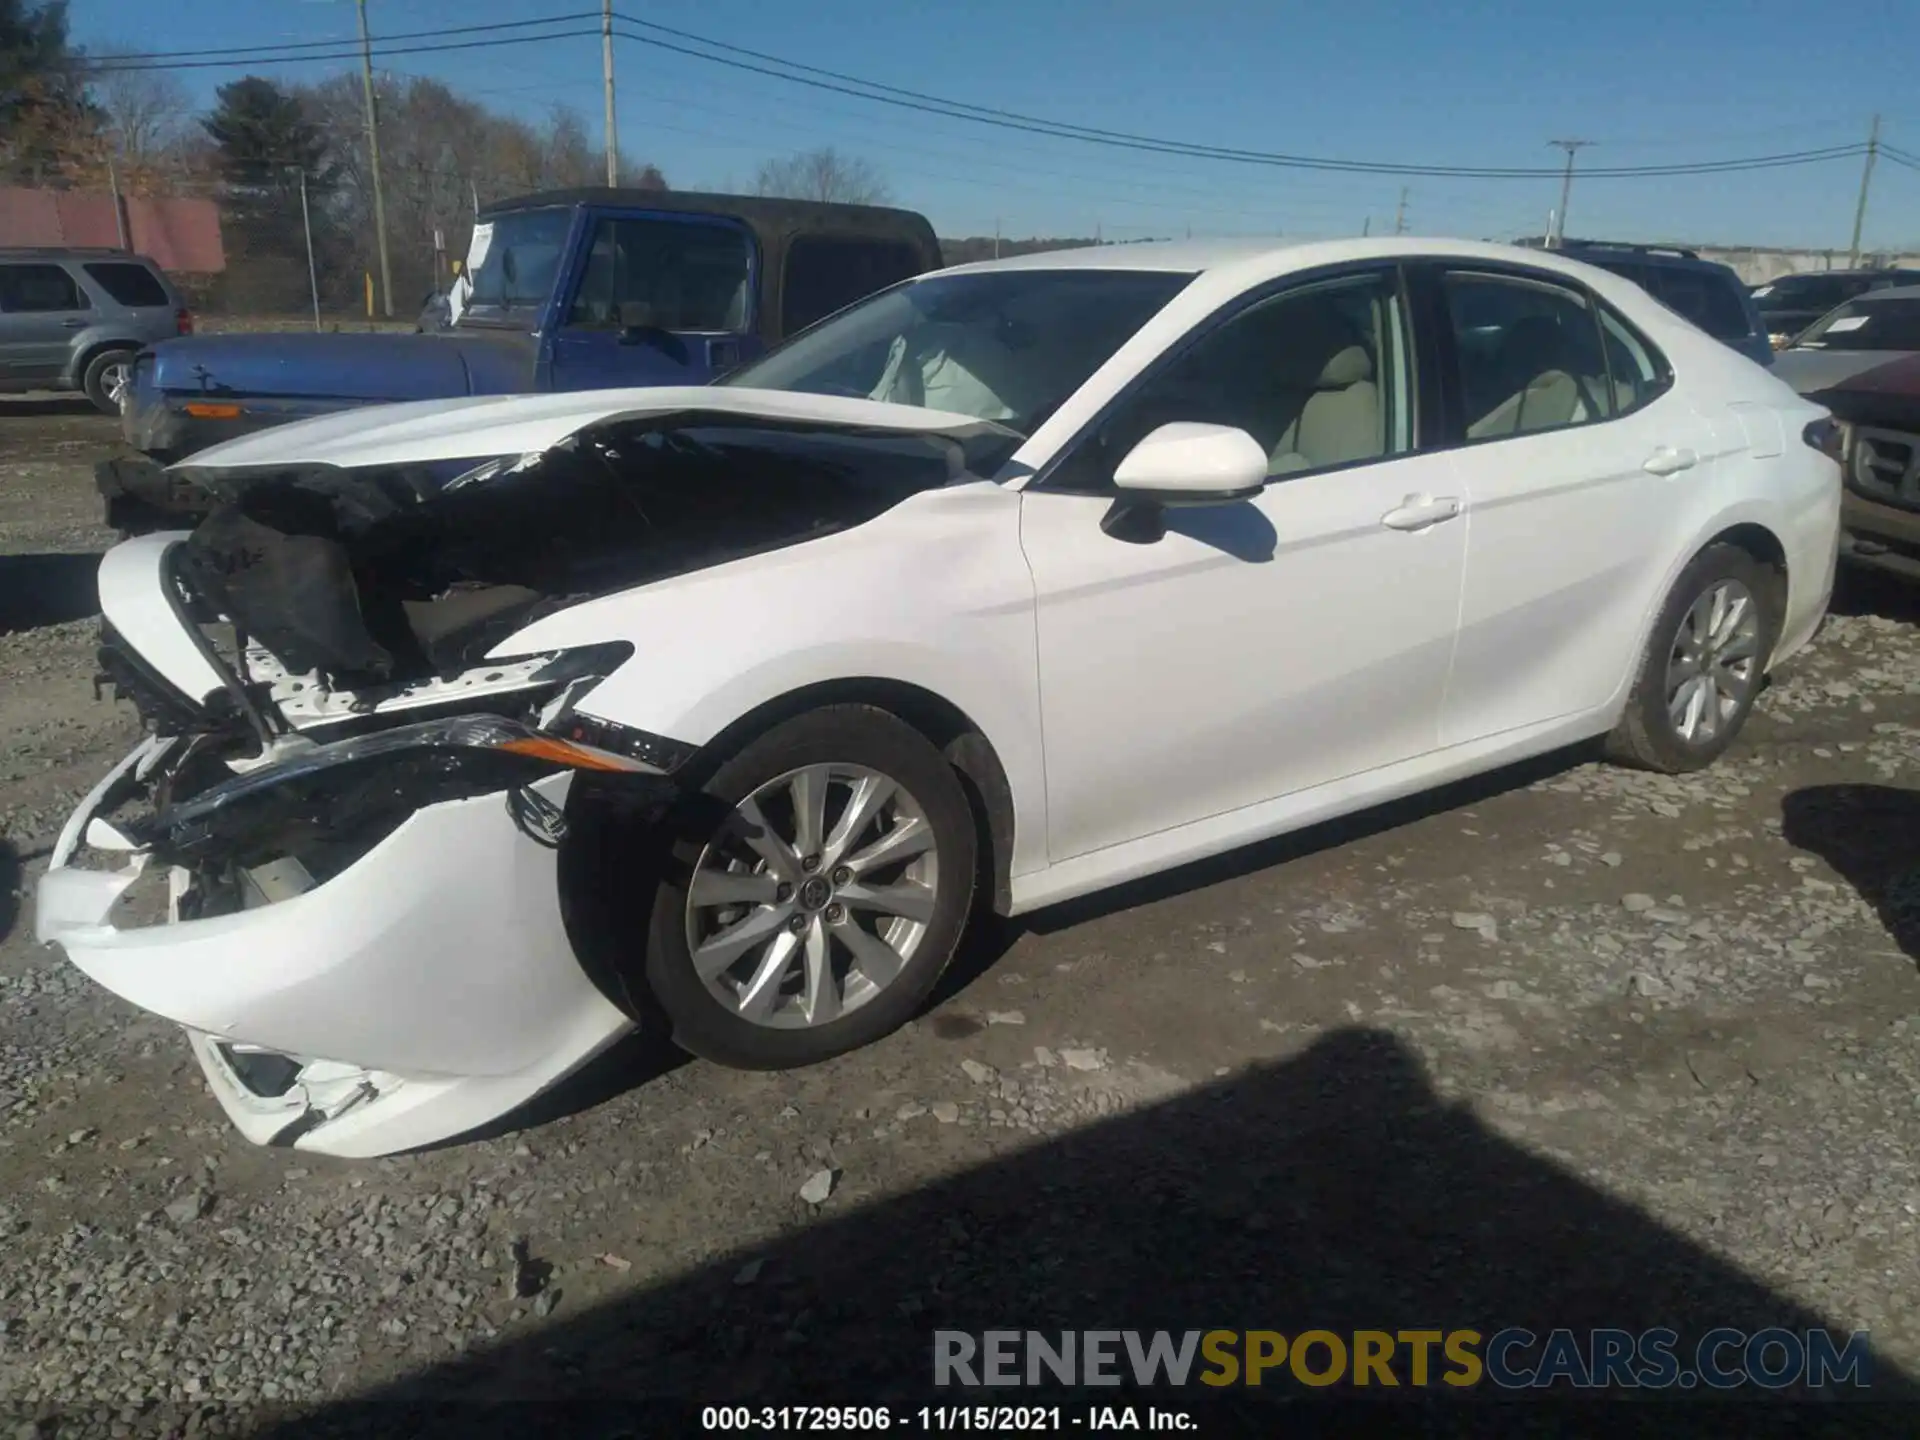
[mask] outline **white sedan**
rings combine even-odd
[[[128,540],[102,562],[103,662],[152,732],[72,816],[38,890],[37,931],[106,988],[183,1026],[222,1106],[253,1140],[358,1157],[452,1138],[516,1108],[640,1024],[730,1066],[796,1067],[878,1040],[916,1013],[977,913],[1019,914],[1545,751],[1601,737],[1615,758],[1672,772],[1708,765],[1736,736],[1769,670],[1812,637],[1832,589],[1841,483],[1827,414],[1617,277],[1537,250],[1396,239],[1303,245],[1130,245],[1024,257],[930,274],[860,302],[714,387],[474,399],[365,409],[263,432],[198,454],[180,467],[227,502],[193,532]]]

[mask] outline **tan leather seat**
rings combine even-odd
[[[1384,418],[1371,358],[1364,347],[1353,343],[1337,351],[1323,366],[1313,391],[1274,448],[1270,458],[1269,474],[1276,475],[1326,467],[1381,456],[1385,449]]]
[[[1577,361],[1559,326],[1549,318],[1532,316],[1513,324],[1501,347],[1499,369],[1507,397],[1467,427],[1468,438],[1479,439],[1553,429],[1595,418],[1586,401],[1588,390],[1576,374]]]

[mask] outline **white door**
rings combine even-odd
[[[1453,453],[1470,509],[1459,641],[1442,728],[1444,744],[1457,744],[1590,711],[1604,704],[1639,658],[1646,609],[1670,562],[1671,488],[1696,477],[1710,446],[1697,413],[1664,383],[1658,355],[1610,309],[1596,312],[1582,291],[1550,280],[1451,268],[1437,276],[1453,326],[1466,443]]]
[[[1406,322],[1395,271],[1385,268],[1342,277],[1255,301],[1195,340],[1134,389],[1059,466],[1023,495],[1022,541],[1035,581],[1051,858],[1055,862],[1423,754],[1435,748],[1455,633],[1464,562],[1464,505],[1447,455],[1413,453]],[[1130,447],[1159,425],[1182,419],[1234,425],[1251,432],[1273,455],[1270,484],[1254,501],[1164,511],[1166,534],[1149,542],[1106,533],[1101,524],[1115,502],[1110,473]]]

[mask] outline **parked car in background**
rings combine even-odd
[[[1555,243],[1557,251],[1627,278],[1716,339],[1763,365],[1771,364],[1773,352],[1760,315],[1738,275],[1727,265],[1701,258],[1695,251],[1679,247],[1571,239]],[[1538,239],[1521,243],[1545,246],[1545,240]]]
[[[770,1070],[815,1062],[883,1037],[917,1013],[980,913],[1021,914],[1593,737],[1620,761],[1671,773],[1708,766],[1737,736],[1770,667],[1798,652],[1821,622],[1833,579],[1840,488],[1826,414],[1620,277],[1562,256],[1473,243],[1384,239],[1278,246],[1270,242],[1105,246],[960,267],[890,287],[711,386],[427,401],[320,418],[210,448],[185,467],[223,504],[193,532],[126,540],[102,560],[103,666],[149,720],[149,736],[75,809],[38,884],[37,931],[104,987],[180,1025],[227,1114],[251,1140],[358,1157],[434,1143],[497,1119],[643,1023],[715,1062]]]
[[[1884,350],[1847,352],[1845,359],[1866,361],[1863,365],[1850,364],[1816,388],[1802,387],[1808,398],[1826,407],[1842,425],[1843,482],[1841,559],[1920,582],[1920,288],[1863,295],[1834,313],[1845,321],[1849,310],[1865,311],[1886,340],[1900,342]],[[1800,351],[1784,352],[1783,363],[1796,357]],[[1812,334],[1829,324],[1823,319]]]
[[[1776,349],[1785,347],[1806,328],[1839,305],[1868,293],[1891,287],[1920,284],[1920,270],[1887,268],[1883,269],[1847,269],[1806,272],[1782,276],[1754,287],[1751,292],[1766,328],[1770,342]]]
[[[101,412],[116,415],[135,355],[149,344],[193,332],[192,315],[184,299],[157,264],[147,258],[112,249],[0,248],[0,393],[46,390],[83,393]]]
[[[596,188],[536,194],[482,209],[464,269],[471,288],[446,327],[418,333],[264,334],[203,337],[157,345],[135,364],[123,416],[124,438],[154,463],[107,462],[98,472],[111,523],[128,529],[157,512],[200,513],[205,497],[170,481],[160,467],[220,441],[292,421],[377,403],[472,396],[705,383],[845,305],[941,264],[937,241],[926,218],[905,210],[740,196]]]
[[[1920,289],[1920,285],[1873,289],[1835,307],[1797,335],[1776,357],[1776,372],[1803,395],[1820,394],[1855,374],[1871,370],[1907,354],[1920,353]]]

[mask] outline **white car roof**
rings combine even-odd
[[[1020,270],[1129,270],[1199,274],[1238,272],[1280,274],[1328,265],[1378,259],[1423,257],[1510,262],[1588,280],[1608,272],[1551,250],[1439,237],[1390,236],[1325,240],[1292,240],[1270,237],[1109,244],[1018,255],[955,266],[930,274],[951,275]]]

